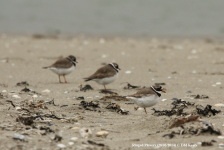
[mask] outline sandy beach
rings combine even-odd
[[[205,107],[209,104],[214,109],[222,111],[214,115],[208,115],[206,116],[198,115],[201,121],[193,121],[183,124],[184,127],[195,126],[200,126],[204,120],[213,124],[214,128],[223,132],[224,128],[223,116],[224,106],[218,107],[214,104],[223,103],[224,95],[223,89],[224,79],[224,70],[223,66],[224,62],[224,44],[223,39],[193,38],[184,38],[110,37],[103,37],[79,36],[73,37],[8,35],[2,34],[0,37],[0,50],[1,54],[0,59],[0,97],[0,150],[9,149],[13,150],[22,149],[39,149],[51,150],[60,149],[60,144],[64,144],[66,149],[168,149],[168,144],[172,144],[169,149],[184,149],[192,147],[199,149],[204,149],[200,142],[210,142],[214,140],[210,149],[218,149],[223,141],[217,134],[203,133],[198,135],[188,134],[173,134],[174,138],[164,137],[162,136],[178,131],[180,127],[169,128],[170,124],[170,120],[174,119],[177,115],[167,116],[159,116],[153,115],[153,107],[157,110],[170,110],[172,107],[172,98],[176,98]],[[156,105],[147,109],[147,115],[142,108],[135,110],[136,105],[130,101],[118,100],[111,98],[102,98],[110,95],[99,92],[104,87],[92,81],[88,82],[84,82],[83,78],[93,74],[99,67],[112,62],[116,62],[121,69],[118,77],[116,81],[108,85],[107,88],[121,96],[124,96],[136,93],[141,88],[148,87],[157,83],[164,83],[163,87],[167,89],[166,93],[162,94],[160,102]],[[50,71],[41,68],[50,65],[60,58],[66,57],[72,55],[76,56],[78,63],[75,71],[65,77],[69,84],[59,84],[57,75]],[[40,118],[35,119],[33,125],[25,125],[21,122],[17,122],[16,118],[23,115],[27,115],[35,116],[47,114],[53,114],[61,119],[45,117],[44,120],[50,120],[43,123]],[[99,108],[89,110],[82,107],[77,97],[84,97],[85,102],[99,101]],[[111,103],[116,103],[123,109],[129,113],[127,115],[105,108]],[[92,130],[92,136],[87,138],[80,137],[79,129],[86,128]],[[109,131],[108,137],[97,137],[96,133],[102,130]],[[80,85],[84,86],[87,84],[91,85],[94,90],[80,91]],[[63,139],[57,142],[52,138],[57,132],[58,129]],[[141,86],[139,89],[124,89],[128,82],[132,85]],[[18,140],[12,139],[17,134],[24,135],[24,140]],[[207,95],[209,98],[201,98],[195,99],[190,95]],[[195,112],[197,108],[188,106],[183,112],[190,110]],[[27,81],[28,86],[17,86],[17,83]],[[35,109],[25,104],[32,101],[36,106]],[[26,92],[21,92],[25,87],[34,91]],[[30,111],[16,109],[16,107],[24,108]],[[48,102],[54,99],[54,105]],[[77,140],[71,140],[72,137],[77,137]],[[43,106],[40,107],[36,105],[41,103]],[[50,92],[43,92],[47,88]],[[12,101],[15,107],[8,101]],[[42,130],[39,127],[48,128]]]

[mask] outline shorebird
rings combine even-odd
[[[72,55],[69,55],[68,57],[61,59],[58,60],[53,64],[47,67],[43,67],[43,69],[49,69],[55,73],[58,74],[59,79],[59,83],[62,83],[60,79],[60,76],[63,76],[64,78],[65,83],[67,83],[65,76],[66,75],[71,73],[75,68],[76,67],[76,63],[79,63],[76,61],[76,57]]]
[[[90,81],[92,80],[104,86],[105,90],[107,90],[105,86],[105,85],[109,84],[114,81],[115,81],[118,76],[119,70],[121,70],[118,65],[117,63],[112,63],[108,64],[98,69],[95,73],[90,76],[86,78],[85,79],[84,77],[85,81]]]
[[[165,94],[165,89],[160,86],[153,86],[146,88],[142,89],[136,93],[132,95],[128,95],[126,98],[131,100],[133,101],[139,106],[144,108],[146,114],[147,114],[146,107],[150,107],[156,104],[157,104],[160,99],[161,95],[161,92],[164,92]]]

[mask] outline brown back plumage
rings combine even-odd
[[[53,64],[47,67],[43,67],[43,69],[46,69],[51,67],[60,68],[68,68],[72,67],[73,63],[69,60],[68,59],[67,57],[65,58],[57,60],[54,64]],[[72,55],[67,56],[72,60],[72,61],[76,61],[76,58]]]
[[[150,87],[142,89],[136,93],[132,95],[128,95],[128,97],[134,97],[139,98],[144,96],[148,96],[153,94],[157,95],[157,94],[152,88],[152,87]],[[153,86],[153,87],[156,91],[161,91],[164,89],[160,86]]]
[[[142,89],[136,93],[132,95],[128,95],[128,97],[134,97],[139,98],[144,96],[148,96],[154,94],[156,94],[156,92],[155,92],[150,88],[152,87],[150,87]]]
[[[116,70],[109,64],[106,65],[100,68],[92,75],[86,78],[84,78],[86,82],[87,81],[94,79],[100,79],[113,76],[116,74]]]

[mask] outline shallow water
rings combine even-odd
[[[0,32],[9,33],[49,33],[53,34],[57,33],[70,34],[88,34],[119,35],[169,35],[204,36],[224,36],[224,20],[223,16],[224,12],[224,1],[220,0],[213,1],[197,0],[198,1],[190,0],[165,0],[152,0],[148,1],[144,0],[93,0],[45,0],[0,0]]]

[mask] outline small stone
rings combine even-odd
[[[163,99],[160,101],[166,101],[168,99]]]
[[[56,145],[60,148],[64,148],[67,147],[63,144],[58,144]]]
[[[50,90],[46,89],[41,92],[47,93],[50,93]]]
[[[17,95],[14,95],[11,97],[16,98],[21,98],[21,97]]]
[[[16,107],[17,112],[18,111],[21,111],[21,107]]]
[[[77,137],[73,137],[69,140],[77,142],[78,140],[78,138]]]
[[[74,145],[74,142],[69,142],[68,144],[71,146],[72,145]]]
[[[89,129],[85,128],[81,128],[79,131],[79,132],[81,136],[81,137],[86,138],[93,136],[92,135],[92,131]]]
[[[223,148],[224,146],[223,142],[222,144],[221,142],[219,145],[220,148]]]
[[[224,104],[220,103],[216,104],[213,106],[220,107],[224,107]]]
[[[35,94],[31,97],[35,98],[39,97]]]
[[[167,79],[172,79],[172,77],[170,76],[168,76]]]
[[[131,71],[127,71],[124,73],[129,74],[131,73]]]
[[[221,82],[216,82],[216,85],[221,85]]]
[[[107,58],[108,57],[105,53],[104,55],[103,53],[102,58]]]
[[[72,127],[74,128],[70,128],[76,130],[81,128],[79,127]]]
[[[193,93],[189,90],[187,90],[186,93]]]
[[[2,90],[2,93],[6,93],[8,91],[6,90]]]
[[[106,138],[108,136],[109,132],[107,131],[100,131],[96,133],[97,138],[98,137],[102,137]]]
[[[24,141],[25,140],[25,136],[20,134],[15,134],[13,137],[13,139],[18,140]]]
[[[219,136],[216,138],[223,139],[224,139],[224,136]]]

